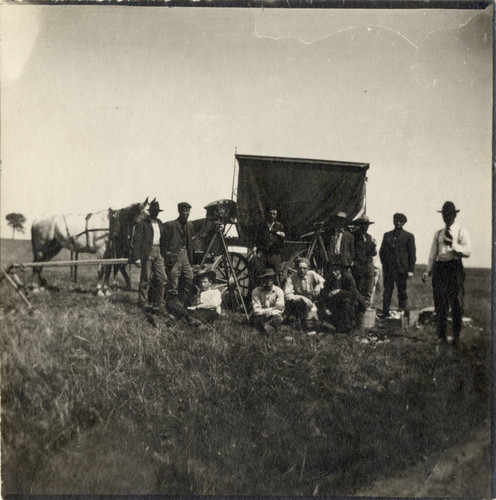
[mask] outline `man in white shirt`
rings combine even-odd
[[[452,311],[453,339],[453,346],[457,347],[462,324],[464,289],[465,272],[461,259],[469,257],[471,252],[471,243],[468,231],[454,222],[458,211],[452,201],[446,201],[440,211],[446,226],[435,233],[429,256],[428,266],[422,277],[424,283],[428,276],[432,276],[433,295],[436,314],[437,332],[442,343],[446,343],[447,314],[450,306]]]
[[[190,317],[203,322],[212,323],[221,316],[221,307],[222,297],[219,289],[212,288],[212,287],[216,280],[216,274],[214,270],[203,270],[196,275],[195,280],[200,286],[200,292],[194,301],[196,303],[192,306],[187,307]]]
[[[284,295],[287,315],[295,315],[305,330],[313,330],[316,326],[318,318],[315,302],[319,297],[325,281],[321,276],[314,271],[309,270],[310,262],[305,258],[299,258],[296,262],[297,272],[289,276],[284,287]]]
[[[278,274],[272,269],[266,269],[259,277],[260,285],[253,290],[252,295],[252,307],[253,311],[251,321],[253,325],[263,332],[271,335],[275,330],[283,321],[283,313],[285,304],[284,299],[284,294],[281,288],[274,285],[275,278]]]

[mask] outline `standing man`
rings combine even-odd
[[[285,235],[283,225],[276,220],[278,213],[274,207],[267,207],[265,217],[265,221],[258,225],[256,229],[256,234],[255,243],[259,260],[259,270],[270,268],[275,270],[279,279],[281,277],[282,269],[282,258],[281,254],[284,247],[284,241]]]
[[[394,287],[396,283],[398,295],[399,310],[406,311],[408,307],[407,282],[409,278],[413,277],[416,258],[415,236],[402,228],[407,221],[407,217],[401,213],[395,213],[393,217],[394,229],[384,235],[379,254],[383,269],[383,282],[384,286],[383,297],[383,310],[382,317],[387,318],[390,314],[390,305]]]
[[[167,281],[162,254],[164,242],[163,237],[163,224],[157,217],[161,210],[158,201],[151,201],[149,209],[149,216],[137,224],[132,240],[130,262],[134,263],[139,258],[141,262],[141,270],[139,288],[138,305],[142,308],[149,308],[148,301],[150,282],[153,276],[156,287],[153,299],[154,300],[153,309],[162,309],[164,305],[164,300],[165,288]]]
[[[287,315],[295,315],[305,330],[314,330],[318,321],[317,308],[315,303],[319,297],[325,282],[324,278],[319,275],[315,271],[309,270],[310,264],[309,260],[305,258],[299,258],[296,262],[297,273],[289,275],[284,287],[284,295]]]
[[[166,222],[164,228],[165,262],[170,285],[169,290],[170,299],[177,300],[181,294],[181,299],[189,305],[190,300],[193,287],[193,270],[191,265],[193,253],[192,239],[193,235],[193,225],[188,220],[190,214],[191,206],[188,202],[182,202],[178,204],[179,217],[175,220]],[[180,279],[184,287],[179,290]]]
[[[329,261],[329,265],[338,265],[346,269],[349,269],[353,262],[355,257],[354,242],[354,237],[347,229],[348,222],[346,213],[340,210],[336,215],[331,218],[327,232],[323,235],[325,245],[327,246],[327,250]]]
[[[436,316],[437,332],[442,343],[446,343],[446,327],[448,308],[452,309],[453,346],[457,347],[462,324],[464,289],[465,272],[463,264],[461,259],[469,257],[471,253],[471,243],[468,231],[454,222],[458,211],[452,201],[446,201],[440,212],[446,226],[435,233],[429,256],[428,266],[422,277],[423,282],[431,275]]]
[[[253,311],[251,319],[251,323],[262,332],[269,334],[273,334],[283,320],[283,313],[285,304],[284,299],[284,294],[282,290],[273,283],[277,273],[272,269],[266,269],[259,277],[260,285],[253,290],[252,295],[252,307]]]
[[[354,236],[354,245],[355,257],[352,268],[352,273],[359,291],[365,298],[369,307],[372,305],[372,294],[374,285],[375,271],[373,261],[373,257],[377,255],[377,242],[368,232],[369,226],[375,223],[369,220],[368,216],[364,214],[353,222],[359,228]]]

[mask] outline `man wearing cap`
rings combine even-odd
[[[471,253],[471,243],[468,231],[454,222],[458,211],[452,201],[446,201],[440,212],[445,223],[445,227],[435,232],[430,252],[426,271],[422,277],[423,282],[432,274],[432,283],[438,336],[442,343],[446,343],[447,315],[450,306],[452,311],[453,346],[457,348],[462,324],[463,306],[465,273],[463,264],[461,259],[469,257]]]
[[[347,224],[348,222],[346,212],[340,211],[331,218],[328,229],[323,237],[328,257],[329,265],[338,264],[346,268],[349,268],[354,260],[354,237],[347,229]]]
[[[394,286],[396,284],[398,295],[399,310],[407,311],[408,306],[407,283],[408,279],[413,277],[416,258],[415,236],[402,228],[407,221],[407,217],[401,213],[395,213],[393,217],[394,230],[384,234],[383,240],[379,252],[380,259],[383,267],[383,282],[384,286],[383,297],[383,310],[382,317],[387,319],[390,315],[390,307]]]
[[[137,224],[133,236],[131,246],[130,262],[134,262],[140,258],[141,264],[141,270],[139,286],[138,305],[143,308],[148,308],[148,297],[151,279],[153,278],[156,287],[153,299],[155,308],[159,309],[163,308],[164,300],[165,288],[167,281],[162,254],[164,246],[163,229],[163,223],[158,219],[158,215],[161,210],[158,202],[154,200],[150,203],[149,214],[150,215]]]
[[[319,313],[322,319],[332,322],[331,323],[339,333],[348,333],[356,327],[359,313],[364,312],[367,307],[367,303],[356,287],[355,280],[349,271],[339,264],[331,264],[328,269],[328,273],[326,277],[325,285],[318,302]]]
[[[179,217],[175,220],[166,222],[164,226],[165,263],[169,280],[169,295],[170,299],[175,300],[179,297],[179,288],[180,280],[182,280],[183,287],[180,295],[184,302],[189,302],[193,284],[193,270],[191,265],[193,252],[193,225],[188,220],[190,213],[191,205],[186,202],[180,202],[178,206]]]
[[[315,328],[318,317],[315,302],[319,297],[325,281],[316,271],[309,270],[310,264],[309,260],[305,258],[300,258],[295,261],[297,272],[289,276],[284,287],[284,296],[287,316],[294,315],[301,323],[303,328],[307,330],[311,330]]]
[[[358,228],[354,235],[354,259],[351,271],[359,291],[365,298],[369,306],[372,304],[372,292],[374,284],[375,271],[373,262],[373,258],[377,253],[377,242],[368,232],[369,226],[375,223],[369,220],[368,216],[364,214],[353,222]]]
[[[259,260],[258,266],[260,271],[267,268],[274,268],[279,278],[282,271],[282,259],[281,254],[283,250],[285,234],[283,225],[276,220],[278,213],[274,207],[269,206],[266,210],[265,221],[260,224],[256,227],[255,243]]]
[[[285,304],[283,291],[273,283],[277,274],[273,269],[266,269],[259,277],[260,286],[256,287],[252,292],[252,307],[253,311],[251,319],[252,324],[260,330],[269,334],[274,333],[275,329],[283,322],[283,313]]]

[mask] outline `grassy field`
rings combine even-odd
[[[273,337],[264,337],[246,325],[241,314],[227,312],[213,330],[197,331],[159,316],[154,327],[136,307],[138,270],[133,273],[134,292],[117,291],[103,299],[91,293],[96,270],[81,268],[79,287],[70,287],[68,269],[46,270],[46,275],[53,287],[50,292],[29,295],[34,307],[28,311],[4,280],[1,285],[2,325],[2,465],[3,493],[238,494],[263,495],[353,495],[374,482],[402,472],[451,448],[471,440],[475,432],[489,423],[490,289],[490,270],[467,269],[465,315],[473,320],[465,324],[459,350],[437,347],[433,324],[403,330],[393,321],[378,323],[374,329],[345,335],[325,331],[311,338],[286,326]],[[467,491],[452,490],[449,477],[441,496],[490,497],[490,465],[487,458],[474,476],[462,481]],[[1,267],[13,261],[31,261],[29,242],[2,240]],[[420,283],[421,268],[409,289],[413,308],[432,305],[432,287]]]

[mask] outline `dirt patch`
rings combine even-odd
[[[418,497],[479,498],[491,498],[490,421],[486,420],[474,433],[471,440],[450,448],[434,457],[430,457],[393,477],[378,480],[365,487],[358,490],[354,495],[361,496]]]

